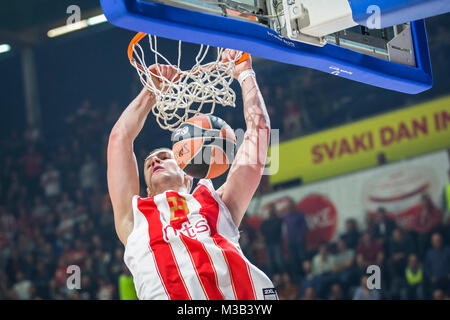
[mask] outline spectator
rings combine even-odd
[[[56,229],[56,236],[57,234],[59,240],[64,241],[72,241],[72,240],[74,236],[74,227],[75,221],[74,217],[73,212],[62,212],[61,215],[60,221]]]
[[[34,256],[33,256],[32,252],[28,252],[22,259],[22,271],[26,279],[34,279],[36,275],[36,264]]]
[[[337,251],[334,255],[333,264],[331,271],[333,272],[333,278],[341,284],[344,288],[348,288],[352,281],[354,274],[355,253],[353,249],[347,248],[346,242],[342,238],[337,241]]]
[[[374,240],[368,231],[367,231],[362,234],[361,239],[356,250],[356,259],[358,267],[364,270],[370,265],[382,265],[384,259],[383,246],[379,240]]]
[[[335,264],[333,255],[329,254],[326,244],[322,244],[319,248],[318,253],[313,257],[312,264],[312,271],[314,275],[320,279],[320,285],[316,293],[321,297],[323,297],[325,292],[328,288],[331,281],[332,281],[333,277],[331,272],[334,264]]]
[[[432,247],[427,251],[425,261],[425,273],[431,282],[431,286],[433,291],[437,289],[449,290],[450,272],[450,247],[443,247],[443,241],[442,236],[438,233],[433,233],[431,240]]]
[[[396,297],[399,293],[400,288],[402,281],[403,283],[405,269],[407,264],[407,259],[408,255],[415,252],[414,244],[411,238],[400,229],[398,228],[392,232],[392,236],[388,243],[387,250],[389,257],[387,265],[389,272],[391,286],[390,290],[392,295]]]
[[[440,209],[435,206],[429,194],[426,193],[422,195],[422,208],[417,220],[416,227],[416,231],[421,234],[431,232],[435,228],[439,226],[442,222],[442,213]]]
[[[46,170],[42,173],[41,178],[41,185],[44,190],[45,196],[50,199],[55,197],[59,195],[61,191],[60,188],[60,173],[58,169],[56,169],[52,163],[48,163],[46,166]]]
[[[417,240],[418,252],[421,257],[424,257],[429,246],[430,240],[430,234],[438,229],[442,225],[443,215],[440,209],[435,206],[432,200],[428,194],[423,194],[421,201],[421,208],[419,213],[416,217],[413,230],[416,232]]]
[[[97,293],[97,299],[102,300],[111,300],[113,299],[114,291],[114,286],[105,279],[104,278],[100,278],[99,281],[99,287]]]
[[[387,216],[386,208],[380,207],[377,211],[374,222],[375,223],[374,228],[374,237],[377,239],[382,239],[384,243],[387,243],[391,237],[393,230],[397,227],[395,221]]]
[[[24,172],[27,179],[29,186],[33,191],[37,190],[39,180],[39,176],[41,172],[43,163],[43,158],[40,152],[37,151],[34,145],[29,145],[26,154],[22,157],[21,162],[24,168]]]
[[[9,242],[5,237],[0,234],[0,275],[5,274],[7,265],[11,254],[11,247]]]
[[[91,278],[90,274],[87,274],[83,272],[81,278],[81,285],[80,300],[88,300],[95,299],[95,296],[96,288],[94,284],[91,280]]]
[[[355,219],[347,219],[345,225],[345,232],[341,237],[344,241],[349,249],[351,249],[355,250],[358,244],[359,240],[360,234],[357,227],[357,223]]]
[[[56,256],[55,251],[52,245],[52,243],[48,242],[47,241],[44,245],[43,249],[43,253],[39,260],[43,262],[50,270],[55,270],[56,262]]]
[[[421,300],[425,299],[424,273],[422,267],[419,262],[417,255],[411,253],[408,257],[408,264],[405,270],[405,284],[401,291],[401,300]]]
[[[55,291],[56,289],[59,295],[60,293],[60,289],[66,286],[66,280],[67,272],[66,274],[68,264],[66,260],[66,258],[64,254],[63,254],[59,256],[57,264],[57,269],[56,269],[52,279],[53,280],[55,281],[54,286],[55,284]]]
[[[301,299],[304,300],[320,300],[316,295],[314,288],[310,287],[307,287],[304,292],[304,294]]]
[[[343,290],[340,284],[338,283],[333,283],[330,289],[330,294],[328,298],[328,300],[342,300],[344,299],[344,295]]]
[[[67,258],[67,264],[80,266],[81,268],[84,266],[83,264],[88,254],[87,249],[87,245],[79,239],[75,239],[73,249],[69,249],[66,256]]]
[[[298,298],[298,286],[292,283],[291,278],[287,272],[286,272],[282,274],[281,279],[281,283],[279,283],[277,288],[278,294],[280,300],[297,300]]]
[[[29,300],[31,297],[31,291],[30,291],[32,284],[30,280],[26,279],[24,274],[21,270],[16,273],[16,282],[13,286],[15,297],[20,300]]]
[[[281,274],[277,273],[278,274],[273,275],[273,283],[275,288],[278,288],[281,284],[282,286],[282,283]]]
[[[49,207],[45,204],[42,202],[42,198],[40,196],[36,196],[34,199],[34,203],[33,208],[31,212],[31,214],[34,220],[38,221],[42,221],[42,220],[49,212]]]
[[[93,260],[95,268],[94,268],[96,275],[102,277],[106,283],[109,277],[108,274],[108,265],[110,260],[110,256],[109,253],[104,251],[101,247],[96,247],[98,248],[94,249],[93,256]]]
[[[312,265],[310,261],[306,259],[303,263],[303,276],[300,282],[299,288],[299,292],[298,296],[300,297],[304,296],[307,288],[313,288],[316,293],[320,287],[321,283],[320,282],[320,278],[315,276],[312,271]]]
[[[44,299],[40,296],[39,295],[35,286],[32,282],[31,284],[30,291],[30,300],[41,300]]]
[[[57,208],[57,210],[60,214],[73,212],[71,211],[74,210],[75,206],[74,202],[70,199],[69,193],[65,192],[63,192],[61,198],[61,199],[56,208]]]
[[[289,199],[288,211],[284,217],[284,223],[286,227],[287,235],[287,241],[289,252],[289,267],[290,272],[293,277],[294,281],[297,281],[299,271],[298,266],[305,255],[305,237],[307,230],[307,224],[304,215],[295,208],[295,203],[293,199]]]
[[[12,204],[13,203],[18,203],[20,192],[20,191],[22,184],[21,184],[19,175],[17,171],[12,171],[9,176],[10,181],[9,182],[8,191],[7,195],[8,203]]]
[[[327,274],[331,272],[335,263],[334,256],[330,254],[329,254],[326,243],[319,246],[318,252],[313,258],[312,262],[312,266],[313,274],[317,276]]]
[[[50,295],[48,286],[50,279],[50,275],[48,271],[49,267],[49,266],[42,261],[38,260],[37,261],[36,268],[37,274],[35,278],[34,283],[36,290],[36,295],[43,299],[50,299]]]
[[[0,300],[2,301],[8,299],[8,294],[10,286],[10,283],[8,275],[4,272],[0,272]]]
[[[353,300],[380,300],[380,294],[378,290],[376,289],[368,289],[367,284],[368,277],[366,276],[362,276],[361,278],[360,285],[355,291],[353,298]]]
[[[277,215],[275,206],[276,205],[272,204],[269,209],[269,217],[262,222],[261,227],[261,232],[265,240],[267,256],[267,262],[269,274],[272,275],[276,273],[282,273],[284,270],[284,266],[282,254],[282,224],[283,220]]]
[[[441,289],[437,289],[433,291],[433,300],[446,300],[445,294],[443,290]]]
[[[4,238],[9,240],[13,238],[15,234],[16,230],[16,219],[13,214],[6,210],[6,208],[0,205],[0,236],[4,237]]]
[[[64,297],[62,292],[60,288],[57,284],[55,279],[53,278],[52,278],[49,283],[49,290],[50,294],[49,295],[51,300],[62,300]]]
[[[71,155],[66,145],[67,144],[63,144],[59,146],[58,147],[55,156],[55,165],[59,168],[60,168],[62,172],[66,172],[70,170],[73,170],[73,163]],[[65,189],[66,191],[68,186],[67,185]]]
[[[90,154],[85,155],[84,163],[82,165],[80,169],[79,176],[80,184],[81,188],[87,191],[90,191],[94,189],[98,183],[98,165]]]
[[[367,232],[371,235],[372,239],[380,240],[382,243],[382,239],[379,239],[377,236],[377,230],[376,217],[376,213],[372,213],[370,212],[365,216],[366,232]]]

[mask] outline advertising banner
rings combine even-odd
[[[249,208],[249,216],[264,218],[270,205],[275,203],[278,214],[282,216],[286,213],[289,197],[296,202],[296,208],[304,214],[308,225],[306,240],[309,249],[315,248],[320,243],[332,241],[344,231],[346,219],[354,218],[361,229],[365,228],[366,216],[374,214],[380,208],[384,208],[389,216],[396,221],[398,225],[405,229],[422,233],[427,232],[432,228],[441,223],[443,219],[445,191],[448,181],[449,159],[447,150],[433,153],[393,164],[386,165],[336,178],[276,192],[253,200]]]
[[[407,108],[340,127],[285,142],[278,145],[279,150],[279,164],[272,167],[276,168],[270,176],[270,184],[277,184],[301,178],[303,184],[377,166],[380,157],[384,158],[389,162],[397,161],[450,147],[450,96],[416,106]]]

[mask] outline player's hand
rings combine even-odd
[[[252,60],[250,55],[248,55],[248,59],[247,59],[240,63],[235,66],[234,78],[237,79],[241,73],[242,72],[246,70],[252,69]],[[238,54],[242,53],[241,52],[236,50],[229,49],[225,49],[222,54],[222,62],[235,61]]]
[[[154,64],[153,65],[149,67],[149,70],[152,74],[152,80],[158,90],[166,90],[168,82],[175,82],[179,80],[180,76],[177,68],[174,67],[169,65],[158,64],[158,65]],[[164,80],[167,79],[167,81]]]

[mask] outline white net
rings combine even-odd
[[[181,70],[182,41],[178,41],[178,51],[177,64],[172,63],[158,51],[158,40],[156,36],[148,35],[150,50],[153,54],[156,67],[156,74],[149,70],[150,65],[146,65],[144,50],[138,41],[133,47],[133,55],[135,59],[131,60],[132,65],[136,68],[142,84],[156,96],[156,103],[152,110],[160,127],[167,130],[173,131],[187,119],[198,114],[212,114],[217,104],[224,106],[235,106],[236,94],[230,86],[234,79],[233,75],[236,61],[240,58],[240,54],[232,61],[222,62],[223,48],[216,48],[215,60],[205,63],[210,47],[201,45],[195,58],[195,63],[187,70]],[[177,75],[171,80],[161,76],[160,64],[169,65],[177,70]],[[159,79],[162,85],[157,87],[152,80],[152,76]]]

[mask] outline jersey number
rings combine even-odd
[[[182,219],[186,219],[188,214],[189,214],[189,211],[185,198],[178,195],[173,195],[175,196],[168,196],[167,199],[170,209],[170,220],[171,222]]]

